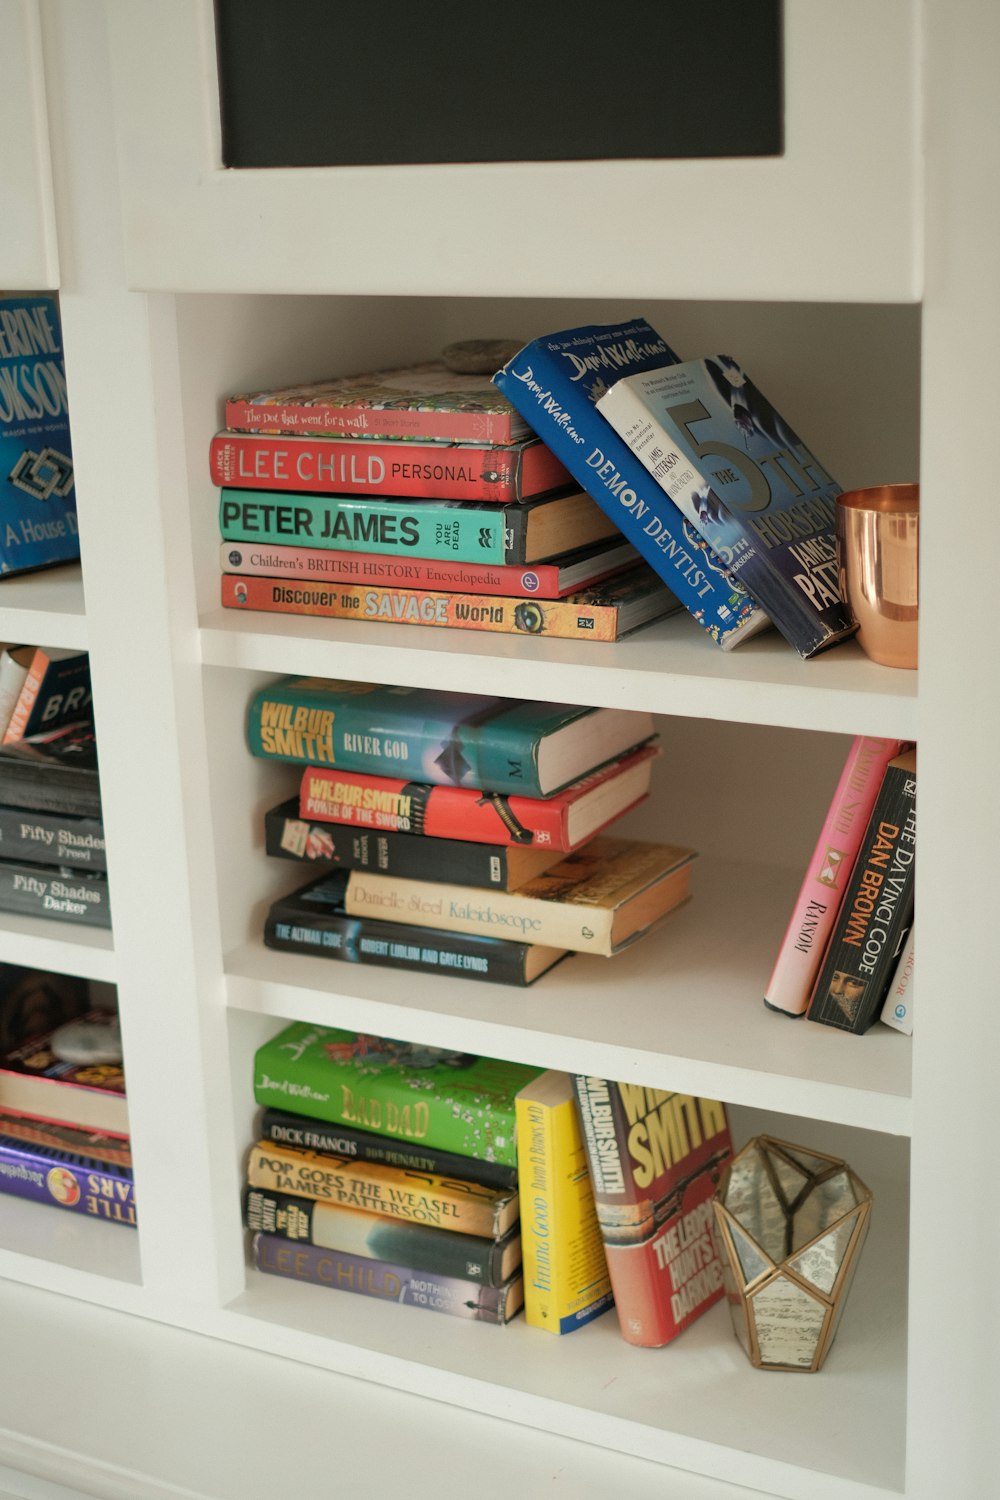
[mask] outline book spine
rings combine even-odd
[[[888,763],[901,752],[901,741],[855,736],[849,750],[803,880],[765,994],[765,1006],[797,1016],[806,1013],[825,949],[841,906],[845,890]]]
[[[861,1035],[879,1018],[884,999],[912,918],[916,835],[916,787],[915,758],[911,755],[898,758],[888,766],[868,824],[807,1012],[810,1020]]]
[[[395,1303],[414,1306],[479,1322],[501,1324],[509,1321],[518,1304],[515,1290],[519,1278],[501,1288],[485,1287],[472,1282],[437,1276],[416,1269],[309,1246],[293,1247],[279,1237],[256,1234],[252,1243],[253,1264],[262,1272]]]
[[[351,1207],[380,1216],[493,1239],[500,1235],[502,1216],[510,1214],[515,1193],[505,1193],[459,1178],[447,1178],[402,1167],[372,1166],[345,1158],[330,1158],[297,1148],[263,1141],[251,1149],[247,1170],[247,1185]]]
[[[35,647],[30,665],[0,742],[5,744],[15,742],[24,737],[29,719],[36,703],[51,662],[50,656],[40,647]]]
[[[136,1213],[134,1185],[130,1172],[104,1163],[93,1162],[70,1153],[11,1138],[0,1138],[0,1192],[128,1227],[136,1227]]]
[[[518,1174],[516,1167],[465,1157],[416,1143],[390,1139],[342,1125],[333,1126],[311,1118],[276,1109],[266,1109],[261,1122],[261,1136],[263,1140],[360,1162],[406,1168],[420,1172],[448,1176],[456,1176],[500,1190],[508,1191],[517,1188]]]
[[[336,1205],[248,1187],[244,1194],[244,1222],[251,1231],[268,1233],[286,1240],[373,1259],[406,1264],[431,1274],[453,1276],[482,1285],[500,1285],[504,1279],[506,1257],[520,1264],[520,1248],[518,1235],[494,1242],[415,1223],[395,1221]]]
[[[506,596],[429,591],[393,586],[332,585],[320,582],[290,582],[284,579],[223,574],[221,578],[221,604],[227,608],[383,623],[405,623],[498,633],[607,642],[619,639],[619,610],[616,605],[560,600],[516,601]],[[676,603],[664,588],[661,615],[669,613]]]
[[[10,1109],[0,1109],[0,1136],[61,1151],[67,1151],[100,1165],[108,1164],[128,1168],[132,1168],[132,1155],[129,1141],[27,1115],[21,1115]]]
[[[38,864],[14,863],[0,860],[0,910],[92,926],[110,927],[111,920],[107,880],[76,876]]]
[[[539,563],[528,567],[455,562],[448,559],[394,558],[367,553],[342,553],[323,549],[288,546],[264,546],[224,543],[220,547],[221,571],[245,576],[292,579],[358,587],[395,585],[531,598],[556,598],[560,592],[560,570],[557,564]]]
[[[587,367],[548,347],[552,341],[538,340],[522,349],[495,377],[494,383],[560,459],[575,480],[586,490],[718,645],[727,650],[768,623],[765,613],[729,574],[726,567],[665,496],[623,440],[593,406],[592,396],[579,378]],[[582,362],[588,352],[585,342],[575,353]]]
[[[914,935],[915,927],[911,925],[891,979],[881,1014],[881,1021],[906,1035],[912,1035],[913,1027],[914,983]]]
[[[353,437],[413,438],[435,441],[509,445],[518,440],[519,434],[513,430],[512,414],[508,412],[449,411],[347,406],[335,407],[318,404],[278,403],[257,403],[230,397],[225,406],[225,426],[238,431],[282,433],[338,433]]]
[[[220,529],[223,540],[245,543],[280,543],[346,551],[510,565],[523,557],[523,540],[516,529],[524,514],[517,507],[468,505],[457,502],[422,501],[418,503],[375,497],[348,497],[223,489],[220,498]],[[508,530],[516,533],[508,547]]]
[[[0,859],[24,863],[69,866],[105,871],[107,866],[103,825],[99,819],[77,818],[67,814],[50,813],[0,806]]]
[[[613,1081],[589,1075],[572,1075],[576,1106],[591,1177],[591,1187],[601,1225],[637,1225],[652,1212],[651,1199],[638,1193],[631,1170],[628,1149],[628,1125],[619,1089]]]

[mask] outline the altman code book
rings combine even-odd
[[[22,572],[80,558],[61,321],[55,295],[0,294],[0,573]]]

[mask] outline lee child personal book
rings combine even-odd
[[[731,356],[719,355],[622,376],[597,400],[597,408],[677,507],[717,553],[726,558],[733,574],[765,609],[780,632],[804,659],[854,633],[856,627],[840,591],[836,547],[836,499],[842,489]]]
[[[769,624],[763,610],[662,491],[624,441],[595,408],[600,395],[620,376],[676,361],[677,356],[644,318],[617,325],[588,325],[546,335],[527,344],[493,377],[496,385],[649,564],[717,644],[728,650]]]
[[[284,761],[403,776],[417,781],[533,796],[549,795],[654,736],[652,716],[642,711],[591,707],[324,678],[285,677],[258,692],[251,701],[247,729],[248,745],[253,754]]]
[[[794,905],[765,995],[766,1007],[800,1017],[807,1010],[822,960],[886,767],[902,748],[899,740],[854,736]]]
[[[713,1195],[723,1168],[733,1152],[725,1106],[717,1101],[588,1076],[576,1076],[573,1082],[621,1334],[627,1343],[654,1348],[668,1343],[724,1295],[723,1276],[711,1234]]]
[[[346,1124],[509,1165],[516,1163],[515,1093],[542,1070],[528,1065],[339,1029],[293,1022],[256,1051],[253,1090],[259,1105],[297,1110],[332,1123]]]
[[[613,1300],[604,1249],[574,1097],[573,1081],[568,1074],[551,1069],[520,1091],[516,1099],[525,1311],[527,1323],[555,1334],[570,1333],[611,1308]]]
[[[0,1134],[0,1192],[127,1227],[136,1227],[136,1215],[134,1183],[131,1167],[106,1161],[55,1146]]]

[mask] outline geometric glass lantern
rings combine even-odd
[[[735,1333],[752,1364],[757,1368],[812,1372],[820,1369],[836,1333],[870,1221],[872,1194],[843,1160],[762,1135],[751,1140],[725,1167],[713,1200],[714,1232]]]

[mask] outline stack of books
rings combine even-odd
[[[681,607],[670,589],[483,374],[457,374],[440,360],[289,388],[233,396],[226,401],[227,428],[212,438],[210,476],[220,489],[222,604],[232,608],[610,642]]]
[[[131,1228],[137,1221],[120,1033],[115,1011],[95,1006],[86,981],[5,964],[0,967],[0,1192]]]
[[[542,1070],[524,1065],[296,1021],[257,1050],[254,1072],[254,1097],[264,1111],[258,1140],[250,1149],[244,1203],[252,1264],[260,1271],[347,1292],[498,1325],[509,1322],[524,1304],[514,1097]]]
[[[271,905],[264,933],[269,946],[350,960],[526,986],[574,951],[610,956],[642,937],[688,897],[693,849],[612,836],[608,824],[646,797],[657,749],[652,718],[645,713],[294,676],[258,692],[249,708],[248,741],[253,754],[300,765],[299,794],[267,813],[267,852],[323,867],[331,871]]]

